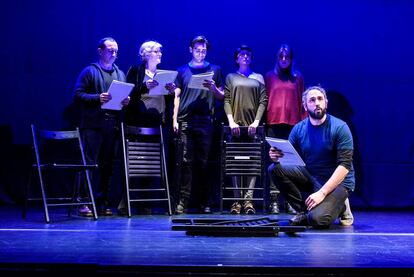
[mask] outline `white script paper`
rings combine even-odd
[[[151,95],[168,95],[169,91],[165,88],[166,84],[174,82],[176,78],[178,73],[177,71],[163,70],[157,70],[155,75],[153,79],[154,80],[158,82],[158,85],[150,90],[149,93]]]
[[[266,141],[273,147],[278,149],[282,151],[283,155],[283,157],[279,158],[279,162],[283,165],[288,165],[305,166],[304,162],[293,146],[290,142],[289,140],[279,139],[278,138],[266,137]]]
[[[211,81],[214,75],[214,72],[210,71],[212,72],[208,72],[200,74],[192,75],[188,85],[188,88],[200,89],[204,90],[208,90],[208,88],[204,87],[203,84],[207,81]]]
[[[121,110],[122,109],[122,105],[121,103],[124,99],[128,97],[134,86],[134,84],[132,84],[115,80],[113,80],[108,90],[108,92],[112,97],[112,99],[107,102],[102,104],[101,107],[103,109],[117,110]]]

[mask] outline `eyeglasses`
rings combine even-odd
[[[194,49],[193,47],[193,52],[197,54],[206,54],[207,53],[207,49]]]
[[[238,57],[251,57],[251,53],[249,52],[240,52],[238,55]]]

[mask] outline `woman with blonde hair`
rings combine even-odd
[[[157,126],[165,123],[166,119],[165,110],[166,112],[166,96],[162,95],[150,95],[149,92],[154,87],[158,86],[158,82],[153,79],[156,73],[158,66],[161,62],[162,54],[162,45],[156,41],[146,41],[140,46],[139,55],[142,63],[130,67],[127,73],[127,82],[135,84],[134,88],[130,95],[130,104],[126,111],[125,120],[126,124],[138,126],[150,127]],[[173,94],[175,87],[174,83],[170,83],[165,87]]]

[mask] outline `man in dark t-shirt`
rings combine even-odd
[[[221,100],[224,98],[223,85],[223,78],[220,66],[211,64],[205,60],[209,44],[206,38],[202,36],[197,36],[190,42],[189,49],[193,59],[188,63],[178,68],[178,74],[176,82],[177,86],[175,92],[173,122],[173,128],[175,133],[179,136],[181,144],[180,150],[181,154],[177,158],[182,159],[179,164],[180,177],[178,181],[179,186],[179,200],[175,210],[175,214],[181,214],[185,212],[191,195],[193,176],[197,176],[197,189],[201,212],[207,213],[211,212],[209,205],[211,188],[211,184],[208,184],[207,165],[210,149],[213,131],[213,116],[215,99]],[[201,74],[209,72],[212,76],[206,78],[201,87],[197,88],[189,87],[189,82],[193,75]]]

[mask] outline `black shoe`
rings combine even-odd
[[[294,209],[293,208],[287,201],[285,204],[285,209],[286,213],[293,215],[296,215],[297,213],[298,212]]]
[[[278,203],[276,201],[271,203],[269,208],[270,212],[270,214],[279,214],[280,212]]]
[[[289,220],[289,225],[294,226],[306,226],[310,225],[308,223],[307,214],[306,214],[303,212],[297,214]]]

